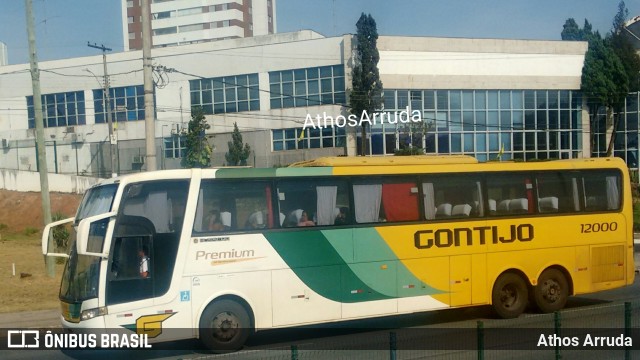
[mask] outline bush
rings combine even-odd
[[[36,228],[32,227],[28,227],[24,229],[24,233],[26,236],[30,236],[39,233],[39,230]]]
[[[66,250],[68,246],[68,242],[70,237],[70,233],[68,229],[68,224],[57,226],[52,228],[51,235],[52,236],[57,250],[67,251]],[[66,219],[67,217],[63,214],[58,212],[58,213],[53,214],[52,219],[53,222]]]

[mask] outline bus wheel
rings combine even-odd
[[[223,352],[239,350],[244,344],[250,333],[250,320],[246,310],[243,306],[231,300],[220,300],[209,304],[203,313],[199,323],[200,335],[200,339],[205,346],[215,352]]]
[[[534,290],[534,297],[536,305],[543,313],[550,313],[562,309],[566,304],[569,294],[569,288],[567,279],[560,270],[551,268],[544,271],[540,276]]]
[[[523,313],[527,305],[528,300],[528,288],[524,280],[518,275],[514,273],[503,273],[497,280],[494,285],[492,293],[492,304],[495,311],[500,318],[514,318]]]

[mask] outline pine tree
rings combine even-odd
[[[362,13],[360,18],[356,24],[357,32],[355,36],[356,49],[354,57],[354,64],[352,74],[352,89],[350,95],[350,99],[351,113],[360,119],[363,113],[367,112],[371,117],[375,111],[379,110],[382,103],[382,84],[377,65],[380,59],[377,44],[378,35],[375,21],[371,15],[366,15]],[[366,123],[362,124],[362,134],[361,155],[366,155]]]
[[[242,136],[238,128],[237,123],[234,122],[234,129],[232,135],[232,141],[229,141],[228,144],[229,151],[225,154],[225,158],[228,166],[247,166],[247,160],[250,154],[250,147],[247,143],[243,145],[243,141]]]
[[[211,127],[206,121],[202,107],[193,107],[191,113],[191,119],[188,124],[188,131],[186,135],[185,154],[182,160],[182,166],[185,168],[202,168],[210,166],[212,151],[212,146],[209,144],[205,135],[205,131]]]

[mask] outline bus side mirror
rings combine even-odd
[[[77,237],[76,241],[77,251],[79,255],[86,255],[107,258],[108,254],[109,245],[106,240],[111,238],[113,231],[113,223],[117,212],[111,212],[87,218],[80,221],[77,228]]]
[[[44,229],[41,240],[42,242],[42,252],[45,256],[69,258],[69,247],[65,249],[62,243],[69,245],[68,242],[71,235],[68,230],[63,229],[57,233],[53,233],[51,230],[59,226],[62,226],[68,223],[71,223],[76,219],[72,217],[47,224]],[[60,239],[56,239],[56,237],[64,237]]]

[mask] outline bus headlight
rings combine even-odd
[[[81,321],[83,321],[91,319],[98,316],[102,316],[107,315],[107,307],[98,307],[100,308],[96,308],[85,310],[83,310],[81,314]]]

